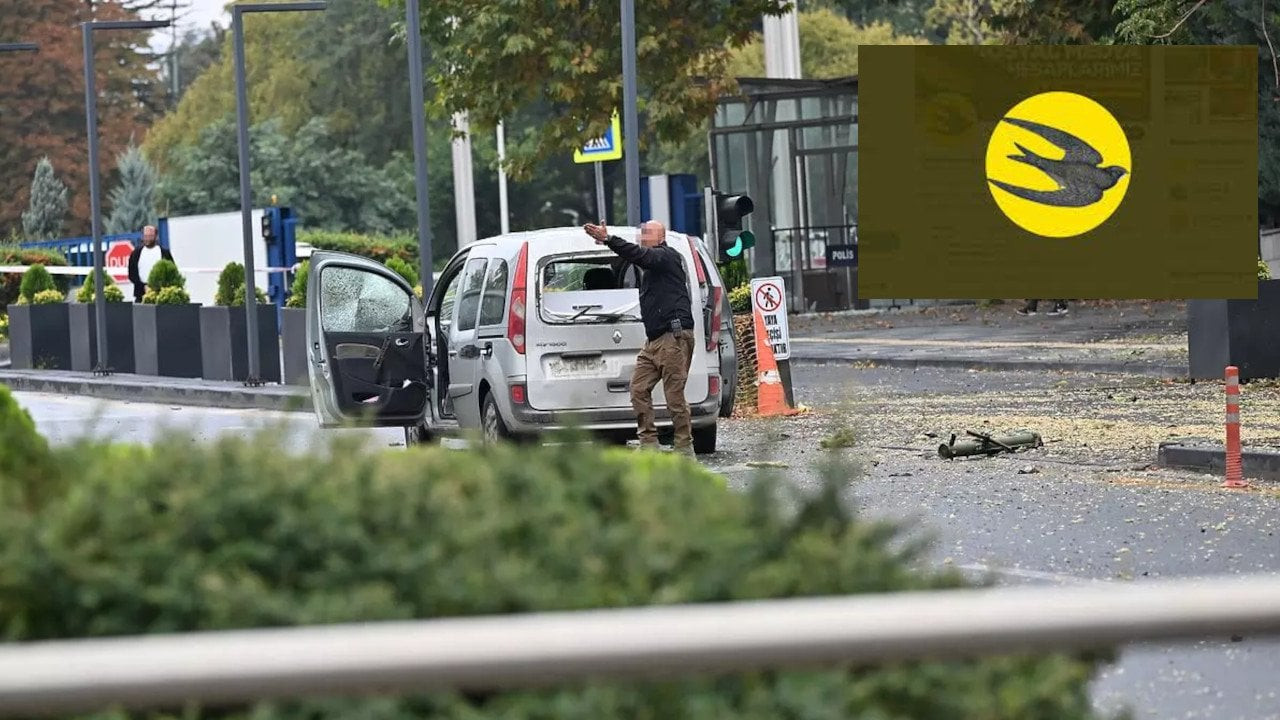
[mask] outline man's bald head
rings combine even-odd
[[[652,220],[641,223],[640,230],[640,244],[645,247],[653,247],[661,244],[665,241],[666,229],[664,225],[658,221]]]

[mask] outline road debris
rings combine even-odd
[[[957,443],[957,436],[952,434],[948,443],[939,446],[938,453],[944,459],[977,455],[993,455],[1005,452],[1014,453],[1021,449],[1038,448],[1044,446],[1040,434],[1026,431],[999,437],[972,431],[965,431],[971,439],[960,439]]]

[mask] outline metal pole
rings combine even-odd
[[[420,274],[424,302],[430,299],[433,288],[433,255],[428,186],[428,179],[422,51],[419,0],[407,0],[406,18],[409,61],[412,130],[414,146],[415,182],[418,222],[418,244],[420,263]]]
[[[262,385],[259,352],[254,253],[252,230],[247,96],[243,26],[243,16],[240,8],[233,8],[233,34],[237,124],[240,200],[245,277],[245,304],[248,359],[248,371],[245,385]]]
[[[639,155],[638,148],[639,129],[636,66],[635,0],[621,0],[622,51],[623,61],[623,101],[624,109],[623,126],[628,226],[638,226],[641,220]]]
[[[500,217],[500,230],[503,235],[509,233],[509,206],[508,201],[507,178],[505,170],[505,134],[504,123],[499,122],[497,128],[497,148],[499,164],[498,172]]]
[[[106,326],[104,255],[100,212],[99,161],[96,107],[96,80],[94,70],[93,23],[84,21],[81,25],[83,43],[86,117],[88,148],[91,232],[94,257],[95,305],[94,309],[97,359],[93,372],[98,375],[110,374]]]
[[[601,162],[593,162],[596,196],[597,220],[607,222],[607,213],[603,171]]]
[[[421,693],[439,689],[497,690],[591,680],[671,677],[681,674],[868,664],[1106,648],[1118,643],[1280,632],[1280,576],[1256,575],[1132,583],[1098,581],[1076,586],[1038,586],[870,594],[851,596],[687,605],[256,630],[0,644],[0,716],[61,716],[115,706],[139,709],[197,703],[238,703],[262,699],[379,692]]]

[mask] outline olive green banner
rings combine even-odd
[[[868,46],[860,48],[858,202],[859,296],[865,298],[971,299],[990,298],[1257,298],[1258,54],[1256,46]]]

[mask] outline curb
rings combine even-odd
[[[1161,468],[1195,470],[1220,475],[1225,474],[1225,450],[1223,446],[1203,441],[1183,441],[1168,441],[1160,443],[1157,455],[1157,465]],[[1280,480],[1280,451],[1246,448],[1241,453],[1244,476],[1250,478],[1273,481]]]
[[[221,408],[305,412],[312,412],[306,391],[295,392],[275,390],[262,391],[249,388],[222,387],[176,386],[159,384],[160,378],[136,379],[121,379],[48,377],[24,373],[0,370],[0,383],[16,391],[57,394],[133,402]]]
[[[967,359],[963,358],[931,358],[828,356],[798,356],[793,354],[790,359],[793,364],[814,365],[825,365],[841,363],[864,363],[874,366],[905,369],[933,368],[940,369],[960,369],[984,371],[1027,371],[1116,374],[1145,376],[1166,379],[1180,379],[1188,377],[1188,369],[1180,365],[1136,365],[1118,362],[1075,362]]]

